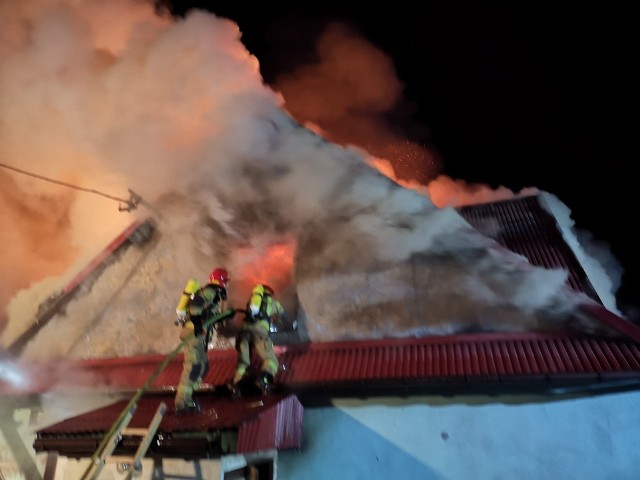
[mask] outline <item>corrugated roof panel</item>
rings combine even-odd
[[[388,339],[289,346],[278,353],[283,368],[276,377],[278,381],[291,387],[330,384],[337,382],[374,382],[403,379],[421,379],[431,381],[440,381],[478,377],[486,379],[509,376],[568,375],[591,373],[640,372],[640,349],[637,342],[620,338],[603,338],[554,333],[544,334],[481,334],[401,339]],[[60,367],[56,366],[51,375],[47,375],[48,365],[20,365],[26,370],[31,369],[38,380],[24,386],[30,392],[42,392],[54,387],[56,383],[94,388],[106,385],[111,391],[136,390],[146,383],[164,361],[163,356],[144,356],[125,359],[108,359],[73,362],[66,362],[66,377],[60,378]],[[210,352],[210,369],[204,384],[211,386],[225,385],[232,377],[235,367],[235,350],[229,350]],[[178,383],[181,371],[181,356],[173,359],[151,384],[150,391],[173,390]],[[0,393],[16,395],[16,386],[0,382]]]
[[[232,400],[228,398],[219,398],[208,396],[198,396],[198,400],[201,404],[201,414],[175,415],[172,408],[168,408],[158,429],[158,435],[170,441],[172,434],[183,432],[210,432],[238,428],[237,452],[250,452],[267,449],[299,448],[302,434],[302,406],[294,395],[271,395],[258,400],[252,399]],[[43,442],[49,437],[59,434],[72,435],[86,435],[92,432],[101,436],[110,429],[121,413],[129,404],[129,400],[122,400],[97,410],[71,418],[39,430],[36,435]],[[135,412],[127,428],[147,428],[160,403],[171,404],[172,398],[154,395],[141,397],[135,406]]]
[[[466,344],[465,346],[467,358],[467,368],[470,376],[480,375],[482,366],[480,363],[480,359],[475,344]]]
[[[560,365],[563,370],[569,373],[575,373],[575,370],[570,358],[566,354],[566,350],[562,342],[558,340],[554,339],[549,339],[548,344],[549,348],[552,353],[553,357],[557,360],[557,364]]]
[[[596,371],[595,363],[590,355],[587,354],[587,353],[580,343],[582,339],[571,339],[570,342],[572,347],[575,352],[576,356],[580,359],[581,364],[585,371]]]
[[[533,374],[540,374],[541,371],[533,355],[528,343],[520,341],[517,341],[515,347],[517,350],[523,363],[523,368]]]
[[[588,338],[588,343],[576,343],[573,337],[557,337],[550,335],[524,339],[516,337],[500,339],[483,339],[483,335],[477,335],[476,340],[456,341],[451,338],[414,339],[412,346],[390,340],[361,342],[350,347],[353,351],[366,352],[358,362],[348,360],[358,358],[355,354],[348,358],[342,345],[336,347],[336,355],[327,355],[324,349],[316,352],[313,345],[303,351],[288,350],[288,369],[282,380],[295,383],[298,378],[298,356],[320,355],[326,360],[325,371],[332,372],[330,376],[317,373],[314,381],[342,381],[354,378],[354,372],[358,379],[366,380],[423,376],[436,377],[449,377],[479,375],[500,376],[551,373],[573,374],[588,371],[592,364],[583,360],[595,356],[600,371],[628,370],[638,362],[637,355],[621,340]],[[302,365],[301,375],[305,382],[312,380]],[[584,350],[586,344],[588,351]]]
[[[610,347],[611,352],[614,357],[616,362],[623,367],[623,369],[627,370],[631,369],[631,366],[627,360],[618,346],[614,344],[608,345],[609,349]]]
[[[541,340],[536,341],[532,342],[532,347],[536,353],[537,357],[543,364],[542,371],[546,373],[557,373],[557,368],[555,363],[550,355],[545,343]]]
[[[612,369],[617,370],[624,370],[624,367],[620,363],[615,357],[612,352],[612,350],[608,343],[603,342],[599,342],[600,349],[607,360]]]
[[[553,366],[551,368],[552,373],[564,373],[568,370],[564,364],[560,355],[553,341],[553,338],[549,338],[541,342],[546,353],[545,356],[548,359],[549,365]]]
[[[615,371],[615,365],[612,366],[606,356],[603,352],[600,342],[595,339],[587,339],[586,343],[589,347],[591,352],[593,352],[593,356],[597,359],[598,363],[598,368],[602,371]]]
[[[290,396],[278,404],[278,408],[282,410],[278,417],[279,421],[276,425],[277,429],[277,449],[288,449],[299,448],[302,442],[304,410],[301,403],[294,396]]]
[[[571,339],[567,339],[567,340],[564,344],[565,349],[572,360],[574,366],[577,372],[581,373],[585,373],[589,370],[588,365],[588,361],[586,366],[584,362],[585,359],[584,352],[579,353],[575,348],[573,343]]]
[[[306,393],[312,398],[330,391],[334,396],[342,391],[365,395],[376,391],[393,392],[428,386],[442,392],[450,385],[488,392],[495,386],[524,385],[554,388],[576,385],[592,385],[596,382],[621,380],[640,382],[640,349],[635,341],[617,338],[576,337],[566,334],[482,334],[436,337],[342,342],[294,346],[280,352],[281,361],[287,368],[276,377],[289,393]],[[176,417],[170,414],[163,419],[159,431],[167,433],[181,431],[208,431],[212,429],[238,428],[238,450],[245,452],[271,449],[298,448],[301,440],[302,409],[295,395],[273,395],[235,400],[218,395],[214,392],[197,392],[196,397],[202,406],[202,414]],[[133,383],[143,385],[148,378],[141,373],[151,374],[161,362],[162,357],[138,357],[128,366],[119,361],[88,362],[112,387],[125,378],[126,387]],[[127,402],[119,403],[49,427],[43,431],[46,436],[107,431]],[[147,427],[161,397],[171,404],[174,394],[143,396],[130,427],[142,428]],[[231,374],[229,367],[235,363],[235,350],[211,354],[212,370],[221,365]],[[162,388],[173,388],[178,382],[180,359],[175,359],[170,374],[166,376]],[[122,372],[135,373],[136,380],[123,376]],[[217,385],[226,383],[227,377]],[[205,448],[199,444],[192,448]]]
[[[296,396],[289,396],[276,404],[271,408],[260,413],[257,417],[241,426],[238,433],[237,453],[246,453],[276,449],[280,450],[300,447],[302,438],[302,422],[303,408]]]
[[[363,372],[364,353],[362,349],[355,349],[354,351],[353,349],[354,357],[353,361],[354,373],[353,371],[354,378],[358,378],[355,372]]]
[[[336,352],[335,361],[334,378],[344,379],[348,379],[349,375],[347,369],[350,367],[349,362],[349,350],[341,349]]]
[[[619,348],[621,354],[625,360],[625,364],[628,365],[630,370],[640,370],[639,358],[637,354],[637,346],[632,344],[621,344],[616,346]],[[636,355],[632,355],[632,349],[636,351]]]
[[[499,374],[504,375],[504,374],[511,375],[515,374],[511,360],[508,355],[504,341],[499,341],[492,344],[492,349],[494,356],[499,362],[498,364],[499,368]]]
[[[414,345],[408,348],[410,353],[407,359],[408,364],[407,369],[407,373],[409,377],[420,377],[425,376],[428,368],[427,362],[428,357],[428,353],[425,348],[421,348],[416,345]]]
[[[492,238],[507,249],[524,256],[534,265],[546,268],[562,268],[568,272],[567,284],[574,289],[582,292],[599,302],[601,301],[574,253],[564,240],[555,218],[541,205],[538,195],[484,204],[461,207],[457,210],[472,226],[482,233]]]
[[[526,364],[526,358],[523,354],[521,357],[522,352],[518,352],[516,349],[515,342],[506,342],[503,346],[503,351],[509,359],[510,364],[511,364],[515,374],[521,374],[529,370],[520,363]]]
[[[478,357],[478,369],[476,374],[483,376],[495,375],[497,371],[493,356],[490,351],[490,346],[482,343],[472,343],[471,346],[476,353]]]
[[[178,415],[173,412],[173,395],[167,394],[151,394],[142,396],[136,404],[135,413],[129,424],[129,428],[144,428],[148,427],[160,403],[164,402],[169,407],[157,431],[167,433],[196,430],[204,431],[238,427],[244,423],[253,420],[263,412],[273,407],[287,396],[283,394],[276,394],[261,398],[259,404],[253,399],[245,399],[233,400],[229,397],[217,397],[200,394],[196,394],[196,398],[201,405],[201,415],[186,414]],[[107,432],[131,400],[123,399],[89,413],[64,420],[40,430],[41,433],[81,432],[91,431],[98,432]]]

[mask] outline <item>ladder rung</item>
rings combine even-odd
[[[122,435],[145,436],[146,436],[149,430],[150,429],[144,428],[126,428],[122,430]]]
[[[114,464],[112,463],[123,464],[127,464],[131,465],[134,461],[134,457],[132,456],[117,456],[111,455],[113,456],[110,456],[105,459],[105,463]]]

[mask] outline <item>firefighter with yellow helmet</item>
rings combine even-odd
[[[235,374],[232,383],[232,388],[235,394],[239,394],[238,385],[246,375],[251,363],[251,350],[260,358],[260,372],[256,381],[257,385],[264,393],[268,392],[269,386],[273,384],[279,365],[270,336],[271,322],[285,316],[284,308],[274,297],[274,290],[266,284],[258,284],[253,287],[250,298],[246,306],[245,313],[240,332],[236,336],[237,365]]]
[[[182,327],[179,336],[183,342],[188,338],[183,348],[184,355],[182,372],[174,401],[176,413],[180,413],[199,410],[199,404],[193,400],[193,393],[199,386],[209,369],[207,352],[212,333],[213,326],[203,327],[209,320],[226,309],[227,297],[227,285],[230,280],[229,272],[223,268],[216,268],[211,273],[208,284],[200,287],[197,281],[192,279],[188,282],[176,309],[178,317],[177,323]]]

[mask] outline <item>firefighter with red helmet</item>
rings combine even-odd
[[[230,279],[229,272],[223,268],[216,268],[210,274],[209,283],[200,288],[196,280],[192,279],[188,281],[177,309],[178,318],[177,323],[182,326],[179,337],[181,341],[185,342],[183,349],[184,356],[182,372],[174,401],[176,413],[199,410],[199,405],[192,398],[194,392],[199,386],[209,369],[207,352],[212,333],[213,326],[204,327],[208,320],[225,310],[227,302],[227,286]]]
[[[256,381],[257,386],[265,393],[269,391],[269,386],[273,384],[279,365],[270,336],[270,330],[272,321],[283,318],[285,314],[284,308],[274,297],[274,291],[270,286],[261,283],[254,286],[252,290],[250,299],[247,303],[241,329],[236,337],[237,367],[232,383],[232,390],[238,395],[238,384],[242,381],[251,365],[251,350],[260,358],[260,372]]]

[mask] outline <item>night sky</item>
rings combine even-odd
[[[636,209],[635,186],[636,135],[631,119],[635,115],[638,78],[635,71],[638,41],[630,6],[621,8],[599,5],[522,2],[386,2],[364,8],[362,3],[338,1],[293,3],[286,2],[162,1],[177,18],[192,8],[201,8],[238,23],[244,45],[258,60],[266,84],[275,85],[280,77],[316,60],[316,40],[330,23],[341,22],[391,58],[397,75],[404,88],[401,102],[386,114],[386,120],[411,141],[438,153],[438,170],[449,177],[496,188],[502,185],[515,192],[530,186],[557,195],[571,210],[578,229],[592,233],[594,240],[608,245],[624,270],[617,296],[619,309],[629,318],[638,322],[640,271],[634,246]]]

